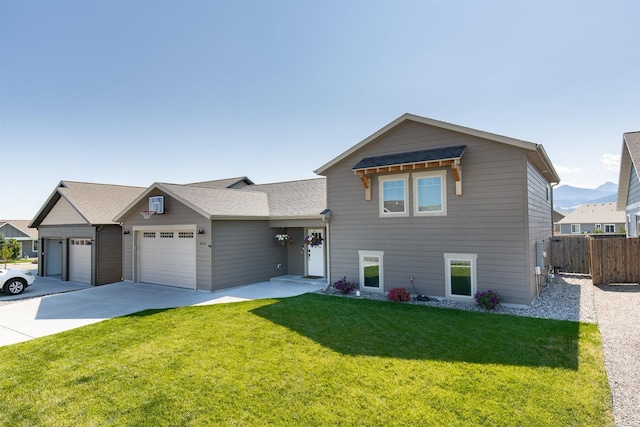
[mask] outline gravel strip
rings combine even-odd
[[[496,314],[506,314],[539,318],[597,323],[602,337],[605,367],[612,395],[612,404],[616,427],[640,427],[640,284],[621,284],[594,286],[589,275],[557,275],[553,283],[547,285],[529,307],[501,306],[490,312]],[[421,302],[413,300],[411,304],[460,309],[471,311],[487,311],[472,303],[457,302],[442,300]],[[385,295],[374,293],[362,293],[360,298],[386,300]],[[334,295],[342,295],[331,288],[326,293]],[[352,293],[349,297],[356,298]]]
[[[543,288],[540,295],[536,297],[531,306],[502,305],[489,312],[495,314],[505,314],[548,319],[578,321],[590,323],[597,323],[597,316],[594,301],[594,288],[591,284],[590,276],[580,275],[556,275],[555,280]],[[424,302],[413,299],[408,303],[413,304],[446,308],[453,308],[469,311],[488,312],[473,302],[466,302],[437,299]],[[360,298],[379,300],[386,300],[386,295],[379,293],[362,292]],[[339,292],[331,287],[325,293],[342,296]],[[357,298],[352,292],[348,297]]]

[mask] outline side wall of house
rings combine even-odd
[[[273,277],[285,274],[288,269],[287,247],[274,245],[274,228],[270,227],[269,221],[256,221],[212,221],[213,233],[213,290],[266,281]]]
[[[123,234],[123,280],[134,281],[135,251],[134,227],[143,227],[147,229],[158,228],[169,228],[183,226],[190,226],[202,229],[205,233],[196,235],[196,286],[198,290],[211,290],[211,241],[212,237],[211,228],[211,221],[178,201],[159,191],[150,193],[149,197],[158,196],[164,196],[164,214],[153,215],[145,221],[139,211],[148,209],[148,197],[143,198],[131,211],[130,215],[124,219],[123,230],[127,230],[129,234]]]
[[[122,227],[119,225],[105,225],[97,228],[95,243],[96,249],[96,262],[95,285],[101,285],[122,281]]]
[[[530,304],[528,232],[526,228],[527,214],[527,163],[524,149],[413,122],[405,122],[327,170],[328,207],[331,211],[330,256],[332,283],[344,276],[356,283],[359,279],[359,250],[383,251],[384,285],[386,291],[394,287],[404,287],[412,291],[434,296],[445,296],[445,253],[477,254],[477,290],[495,289],[503,295],[507,303]],[[379,212],[379,198],[378,175],[373,175],[371,181],[371,201],[365,201],[365,188],[351,168],[364,157],[459,145],[468,145],[462,159],[462,196],[455,195],[455,181],[450,168],[440,168],[446,171],[446,216],[423,217],[381,218]],[[413,211],[413,183],[409,178],[409,211]]]
[[[537,264],[537,257],[536,242],[542,243],[543,252],[548,255],[543,260],[541,267],[541,275],[546,272],[545,266],[549,264],[551,245],[551,239],[553,235],[551,193],[551,189],[548,182],[532,163],[529,162],[527,167],[528,183],[527,187],[528,201],[528,206],[529,240],[527,248],[529,252],[529,266],[525,274],[525,279],[529,284],[529,293],[528,298],[532,301],[537,293],[537,279],[535,273],[535,268]],[[543,280],[543,275],[538,279]]]
[[[638,178],[638,170],[633,166],[631,172],[631,177],[627,202],[626,212],[627,216],[627,236],[632,237],[640,237],[640,181]]]

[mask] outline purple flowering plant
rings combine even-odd
[[[484,308],[488,310],[491,310],[499,306],[502,301],[502,298],[498,292],[491,290],[487,290],[489,291],[478,292],[473,296],[479,306]]]
[[[341,279],[335,282],[333,285],[334,288],[343,294],[348,294],[352,291],[358,287],[354,284],[346,280],[346,276]]]

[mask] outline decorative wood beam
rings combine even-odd
[[[453,164],[451,164],[451,168],[456,182],[456,195],[461,197],[462,193],[462,174],[461,167],[458,161]]]
[[[371,198],[371,176],[367,175],[366,171],[359,171],[358,175],[362,182],[365,189],[365,200],[370,202]]]

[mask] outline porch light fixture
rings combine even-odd
[[[126,229],[123,231],[124,236],[125,235],[126,235],[130,234],[130,230]]]
[[[200,228],[199,228],[197,232],[198,235],[204,235],[205,233],[204,229]]]

